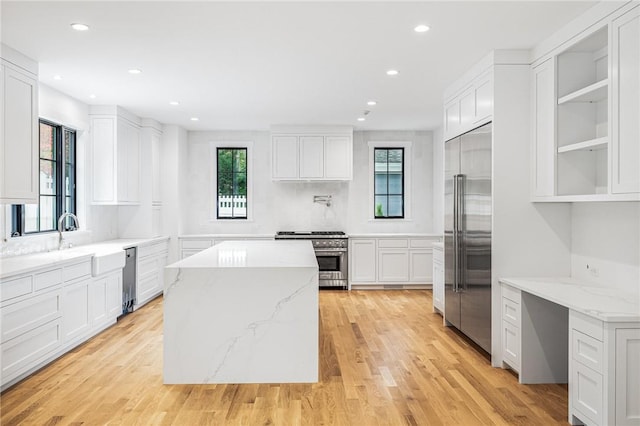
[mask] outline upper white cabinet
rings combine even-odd
[[[36,63],[2,44],[2,58],[0,66],[0,130],[0,162],[1,166],[0,203],[9,204],[33,204],[38,202],[39,181],[38,176],[39,141],[38,130],[38,68]]]
[[[490,70],[484,72],[476,78],[468,85],[451,98],[445,100],[444,113],[444,139],[448,140],[461,134],[465,133],[490,121],[493,114],[493,74]]]
[[[532,200],[537,201],[585,201],[640,200],[640,126],[638,118],[640,113],[640,6],[630,9],[623,9],[587,29],[546,56],[536,61],[532,71],[533,102],[532,169]]]
[[[140,126],[138,118],[119,107],[106,107],[100,106],[91,108],[90,118],[91,124],[91,146],[93,170],[92,191],[92,203],[97,204],[138,204],[140,196]]]
[[[612,157],[611,186],[611,192],[615,194],[640,193],[640,7],[636,7],[629,12],[614,20],[612,24],[613,46],[612,55],[612,68],[614,72],[611,79],[613,99],[612,118],[612,134],[611,153]]]
[[[352,180],[353,160],[352,129],[348,127],[310,128],[295,127],[291,128],[272,128],[272,180]]]

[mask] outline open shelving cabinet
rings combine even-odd
[[[606,194],[608,190],[609,112],[609,73],[610,67],[608,26],[603,26],[569,47],[557,56],[556,70],[557,94],[556,138],[557,144],[557,195],[579,195]]]

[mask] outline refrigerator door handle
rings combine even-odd
[[[453,292],[459,292],[459,273],[460,269],[459,264],[459,196],[458,192],[459,190],[459,179],[460,175],[453,175],[453,197],[454,201],[453,224],[453,263],[454,269]]]
[[[457,181],[458,186],[457,191],[458,199],[456,200],[458,207],[457,211],[458,237],[458,241],[457,256],[459,257],[458,264],[459,269],[458,276],[458,291],[461,292],[467,289],[466,266],[466,229],[465,218],[466,208],[465,204],[466,180],[466,175],[460,174]]]

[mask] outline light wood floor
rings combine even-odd
[[[162,385],[162,299],[158,298],[142,309],[125,317],[111,328],[2,394],[0,425],[104,424],[133,425],[171,424],[180,425],[279,425],[298,424],[321,425],[459,425],[504,424],[537,425],[567,424],[567,385],[520,385],[510,372],[490,367],[488,359],[474,349],[454,331],[442,327],[441,317],[431,312],[431,291],[322,291],[320,295],[321,330],[320,335],[320,382],[316,384],[203,385]]]

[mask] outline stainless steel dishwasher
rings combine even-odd
[[[136,247],[125,249],[126,255],[126,260],[123,273],[122,315],[132,312],[136,301]]]

